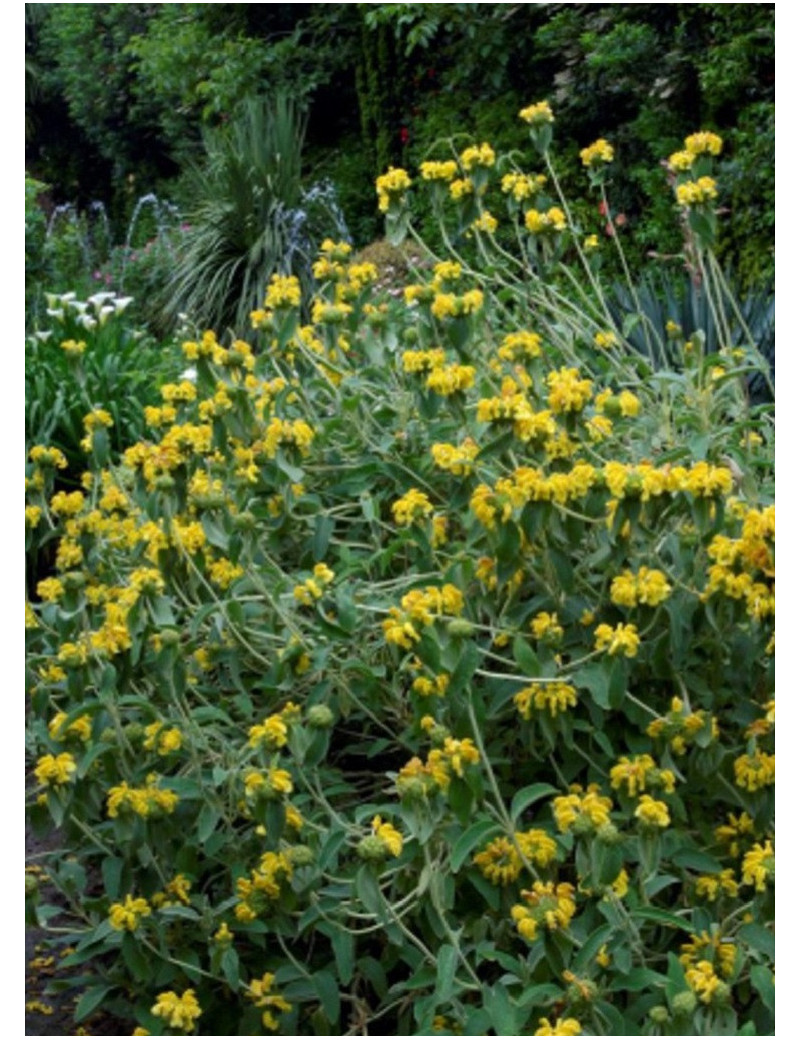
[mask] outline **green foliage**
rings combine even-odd
[[[25,281],[26,313],[32,306],[36,287],[43,279],[46,270],[45,247],[47,220],[38,199],[41,193],[47,190],[47,185],[29,176],[26,171],[25,182]]]
[[[64,483],[77,485],[84,468],[85,453],[80,444],[86,435],[83,418],[97,408],[107,409],[114,425],[108,431],[106,461],[115,461],[130,437],[144,434],[143,406],[159,402],[158,387],[163,356],[161,350],[128,320],[124,312],[132,300],[102,290],[87,300],[78,299],[75,292],[46,294],[48,307],[36,331],[25,339],[25,427],[26,451],[35,444],[48,444],[61,450],[68,464],[61,476]],[[84,345],[83,351],[71,353],[61,345],[70,342]]]
[[[63,97],[67,104],[70,118],[101,157],[112,165],[115,175],[120,179],[132,172],[152,177],[166,168],[167,158],[157,135],[157,109],[151,97],[134,95],[131,88],[133,76],[131,58],[125,55],[128,41],[144,27],[152,11],[152,4],[50,4],[40,29],[41,53],[45,62],[43,78],[46,89]]]
[[[184,312],[204,327],[232,327],[242,332],[249,327],[249,314],[262,304],[264,288],[273,272],[300,273],[306,281],[310,274],[310,243],[336,231],[335,213],[327,206],[323,190],[303,192],[301,160],[306,119],[295,103],[282,94],[275,98],[248,101],[228,126],[206,136],[206,165],[195,170],[190,190],[193,206],[187,217],[189,226],[180,238],[180,252],[164,306],[168,315]]]
[[[47,869],[65,904],[54,937],[72,947],[64,962],[83,971],[77,1018],[100,1006],[151,1033],[339,1035],[352,1030],[390,1035],[768,1035],[774,1028],[774,524],[771,407],[752,410],[742,380],[763,363],[737,316],[737,348],[704,355],[702,328],[683,328],[684,363],[662,370],[632,342],[649,305],[617,245],[586,242],[536,125],[517,155],[459,152],[455,172],[473,188],[453,198],[446,182],[401,176],[382,181],[387,223],[414,236],[409,192],[434,210],[448,259],[427,251],[402,294],[376,290],[385,246],[354,259],[347,242],[324,242],[304,307],[298,279],[273,278],[253,344],[206,333],[171,353],[162,400],[113,466],[99,437],[88,440],[82,495],[54,495],[56,456],[32,450],[26,502],[27,552],[55,547],[55,571],[26,602],[28,743],[35,760],[30,822],[63,838]],[[712,200],[682,203],[677,212],[719,328],[725,289],[702,222]],[[537,162],[547,168],[548,187],[516,202],[496,182]],[[616,319],[602,285],[620,277],[632,294]],[[50,910],[31,897],[28,913],[46,927]],[[666,351],[671,333],[653,321],[648,334]],[[702,147],[685,176],[713,167]]]
[[[624,284],[615,284],[610,293],[612,310],[618,323],[624,325],[627,315],[638,314],[642,319],[628,323],[627,340],[656,366],[664,363],[681,368],[685,362],[684,355],[689,329],[693,335],[699,334],[702,353],[714,356],[725,348],[736,349],[751,343],[765,360],[767,372],[750,375],[747,388],[756,392],[756,400],[774,398],[775,327],[774,296],[765,291],[752,292],[741,298],[727,294],[715,301],[707,281],[687,276],[678,284],[661,269],[655,269],[644,276],[633,292]],[[658,346],[655,350],[652,330],[664,331],[671,325],[671,334],[665,343],[660,334],[656,339]]]

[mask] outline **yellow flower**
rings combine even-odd
[[[407,172],[401,168],[390,167],[387,172],[376,179],[376,189],[379,199],[379,208],[381,212],[387,213],[392,203],[399,203],[403,201],[406,192],[411,186],[411,180]]]
[[[679,173],[688,171],[693,164],[696,157],[693,153],[687,150],[682,150],[672,153],[669,157],[667,161],[668,166],[671,171]]]
[[[530,125],[539,125],[554,122],[554,116],[550,106],[547,101],[541,101],[526,107],[519,111],[519,117],[524,121]]]
[[[567,795],[554,797],[552,807],[558,829],[562,833],[572,830],[576,833],[583,833],[596,830],[610,822],[610,814],[613,804],[611,799],[601,794],[596,784],[590,784],[585,793],[580,786],[573,787]]]
[[[32,530],[36,528],[40,522],[42,513],[41,507],[32,505],[25,507],[25,519],[26,527]]]
[[[573,1018],[557,1018],[555,1022],[551,1025],[546,1018],[539,1018],[539,1027],[534,1034],[536,1036],[577,1036],[581,1035],[582,1026],[580,1022]]]
[[[512,907],[511,915],[521,936],[532,942],[537,936],[537,932],[542,928],[552,931],[562,928],[567,928],[576,910],[574,898],[574,887],[568,883],[560,883],[535,881],[531,890],[523,890],[522,895],[526,904],[516,904]]]
[[[701,131],[688,136],[685,140],[685,147],[687,151],[694,156],[704,154],[715,156],[719,155],[722,149],[723,143],[722,138],[710,131]]]
[[[60,579],[56,578],[47,578],[40,581],[37,585],[37,594],[43,602],[56,602],[64,595],[64,586]]]
[[[639,804],[634,814],[646,828],[664,828],[669,826],[670,820],[668,809],[664,802],[655,800],[650,795],[644,794],[639,796]]]
[[[390,823],[383,823],[381,816],[375,816],[372,821],[372,829],[373,833],[384,845],[387,851],[393,856],[399,856],[402,850],[403,844],[403,838],[400,832],[395,829]]]
[[[162,757],[180,749],[182,745],[182,736],[180,730],[175,727],[168,729],[164,729],[164,723],[159,720],[144,727],[145,739],[143,743],[144,750],[156,751]]]
[[[92,727],[90,716],[85,714],[72,722],[64,730],[64,723],[68,717],[66,713],[60,712],[53,717],[48,726],[48,731],[52,740],[59,741],[71,736],[75,736],[85,743],[90,739]]]
[[[580,157],[583,165],[589,168],[598,167],[604,163],[609,163],[613,161],[614,155],[613,149],[606,139],[600,138],[591,145],[581,150]]]
[[[559,624],[557,614],[542,611],[537,614],[530,623],[530,628],[536,639],[542,640],[547,639],[555,642],[561,639],[564,633],[563,627]]]
[[[636,626],[632,624],[618,624],[613,630],[609,624],[600,624],[595,631],[595,648],[600,651],[604,650],[610,655],[616,655],[621,653],[628,657],[636,657],[640,641]]]
[[[775,867],[774,849],[769,839],[763,845],[755,844],[744,856],[742,863],[742,883],[755,886],[756,891],[766,891],[766,881],[774,879]]]
[[[498,220],[488,211],[484,211],[479,218],[474,221],[471,226],[475,230],[482,231],[491,234],[495,232],[498,226]]]
[[[676,186],[675,191],[677,201],[682,207],[689,208],[699,206],[716,199],[718,195],[716,183],[711,177],[704,176],[699,178],[696,182],[688,181]]]
[[[542,234],[550,232],[559,232],[567,229],[565,213],[559,207],[552,207],[546,212],[541,212],[537,210],[529,210],[525,212],[525,228],[533,234]]]
[[[109,922],[112,928],[118,931],[128,931],[132,932],[136,930],[142,918],[151,915],[151,909],[147,900],[143,898],[133,898],[129,893],[125,898],[124,903],[113,903],[109,909]]]
[[[267,972],[259,979],[255,979],[250,982],[246,991],[247,998],[253,1002],[256,1007],[263,1009],[262,1020],[265,1027],[272,1030],[278,1030],[279,1024],[274,1012],[289,1012],[293,1006],[274,990],[275,978],[274,974]]]
[[[454,179],[458,171],[457,163],[453,160],[447,160],[445,161],[429,161],[423,162],[420,166],[420,173],[423,180],[451,182]]]
[[[511,194],[516,201],[521,202],[536,195],[543,188],[546,178],[542,175],[536,176],[514,172],[503,175],[501,183],[501,191],[505,194]]]
[[[559,370],[550,372],[547,377],[547,384],[549,389],[548,402],[549,407],[557,414],[581,411],[591,398],[593,391],[591,380],[587,379],[581,379],[577,369],[564,367]]]
[[[616,334],[614,332],[609,330],[610,331],[598,331],[594,337],[594,344],[600,349],[606,349],[615,345],[618,341]]]
[[[84,353],[87,345],[85,341],[66,340],[61,342],[60,347],[68,357],[78,357]]]
[[[557,714],[577,705],[577,693],[574,687],[569,684],[558,681],[533,684],[518,692],[514,697],[514,702],[521,716],[528,721],[531,717],[532,707],[539,711],[549,711],[551,716],[555,718]]]
[[[655,762],[649,754],[642,754],[630,759],[626,756],[619,757],[618,764],[610,769],[611,787],[616,790],[624,784],[627,788],[628,796],[632,798],[644,791],[647,785],[648,773],[655,769]]]
[[[726,895],[735,898],[738,894],[738,885],[734,878],[734,869],[728,868],[717,874],[702,875],[697,878],[695,884],[695,891],[698,897],[707,899],[709,901],[714,901],[722,895]]]
[[[301,292],[299,280],[294,276],[285,276],[274,274],[267,289],[264,304],[267,309],[273,309],[299,307],[301,302]]]
[[[263,723],[251,727],[249,731],[249,746],[254,747],[262,745],[271,750],[277,749],[287,744],[288,734],[288,728],[286,723],[280,715],[274,714],[265,719]]]
[[[488,143],[484,142],[479,146],[470,146],[462,152],[460,157],[462,165],[465,171],[470,172],[475,166],[491,167],[495,161],[495,152]]]
[[[47,787],[61,786],[70,782],[77,770],[77,765],[73,756],[66,751],[56,756],[48,754],[39,758],[34,773],[40,785]]]
[[[158,994],[156,1002],[151,1009],[152,1014],[165,1020],[170,1028],[181,1030],[187,1032],[194,1028],[195,1021],[199,1018],[202,1012],[193,989],[186,989],[180,997],[173,991],[168,991]]]
[[[412,488],[392,505],[392,510],[395,522],[402,526],[409,526],[417,520],[430,516],[434,508],[427,495],[417,489]]]
[[[750,792],[754,792],[764,787],[770,786],[775,783],[775,755],[756,749],[752,755],[745,754],[736,759],[734,763],[735,783]]]
[[[718,988],[724,983],[715,973],[712,963],[706,960],[701,960],[696,964],[685,969],[686,981],[703,1003],[709,1004]]]

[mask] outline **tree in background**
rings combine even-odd
[[[122,216],[142,192],[156,188],[181,199],[181,173],[202,151],[202,129],[227,122],[238,101],[282,89],[308,105],[309,117],[305,162],[315,177],[322,170],[334,180],[356,241],[363,244],[378,234],[368,185],[388,164],[416,166],[431,141],[458,133],[511,147],[514,129],[507,114],[539,98],[549,98],[556,112],[564,148],[561,173],[578,177],[577,151],[600,135],[612,139],[619,158],[613,188],[615,204],[628,220],[627,234],[640,253],[678,251],[670,197],[654,161],[680,147],[685,133],[702,126],[723,133],[727,146],[720,178],[731,207],[722,254],[744,284],[768,284],[773,277],[774,185],[774,4],[405,4],[311,5],[192,4],[44,4],[26,26],[26,57],[39,87],[26,104],[31,127],[27,164],[32,175],[51,185],[56,201],[104,198]]]

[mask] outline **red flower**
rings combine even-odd
[[[400,132],[400,139],[402,144],[404,145],[408,143],[410,136],[409,130],[405,127],[401,127]]]

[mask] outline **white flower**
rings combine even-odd
[[[114,297],[114,293],[110,291],[102,291],[94,294],[88,298],[88,302],[92,304],[96,309],[100,309],[106,302]]]
[[[86,330],[91,331],[97,326],[97,320],[89,315],[81,314],[78,319],[79,323],[83,325]]]
[[[122,313],[133,301],[133,297],[118,297],[115,301],[115,313],[118,315]]]
[[[187,380],[192,382],[196,382],[197,376],[197,371],[195,367],[190,367],[180,374],[180,380]]]
[[[99,309],[97,317],[100,325],[103,326],[111,315],[116,313],[115,311],[115,307],[111,305],[106,305]]]

